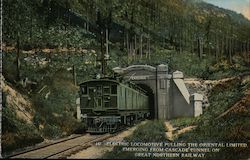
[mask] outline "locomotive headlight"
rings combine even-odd
[[[99,123],[103,120],[100,118],[95,118],[94,121],[95,124]]]
[[[110,96],[105,96],[106,101],[107,100],[110,100],[111,99]]]
[[[91,100],[91,97],[88,97],[88,100]]]
[[[95,119],[95,123],[99,123],[100,121],[100,119]]]
[[[87,114],[83,114],[82,117],[83,118],[87,118]]]

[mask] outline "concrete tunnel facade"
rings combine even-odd
[[[166,120],[174,118],[183,117],[192,117],[199,116],[202,112],[202,104],[203,96],[199,94],[190,95],[185,85],[183,80],[184,76],[182,72],[178,71],[169,74],[168,67],[167,65],[162,64],[155,67],[148,65],[133,65],[125,68],[121,68],[117,67],[113,69],[115,73],[117,73],[123,76],[125,80],[131,81],[136,84],[141,85],[145,85],[152,90],[154,101],[154,107],[153,114],[155,119],[161,119]]]

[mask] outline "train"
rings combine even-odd
[[[80,84],[80,89],[79,93],[80,99],[80,112],[82,121],[86,124],[87,128],[86,132],[91,133],[110,133],[115,132],[120,129],[126,126],[129,126],[142,119],[149,118],[150,114],[149,107],[149,98],[147,95],[145,90],[134,84],[130,83],[122,83],[117,80],[113,79],[109,79],[94,79],[86,81]]]

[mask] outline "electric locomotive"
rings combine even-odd
[[[133,124],[135,122],[141,119],[148,118],[150,114],[149,110],[148,97],[145,91],[136,85],[132,84],[125,84],[113,79],[92,79],[84,82],[80,84],[80,106],[81,118],[87,126],[87,132],[92,133],[108,133],[114,132],[124,126]]]

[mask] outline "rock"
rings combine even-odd
[[[49,99],[48,98],[51,92],[50,91],[45,95],[45,99]]]
[[[67,71],[71,71],[72,69],[72,67],[67,68]]]

